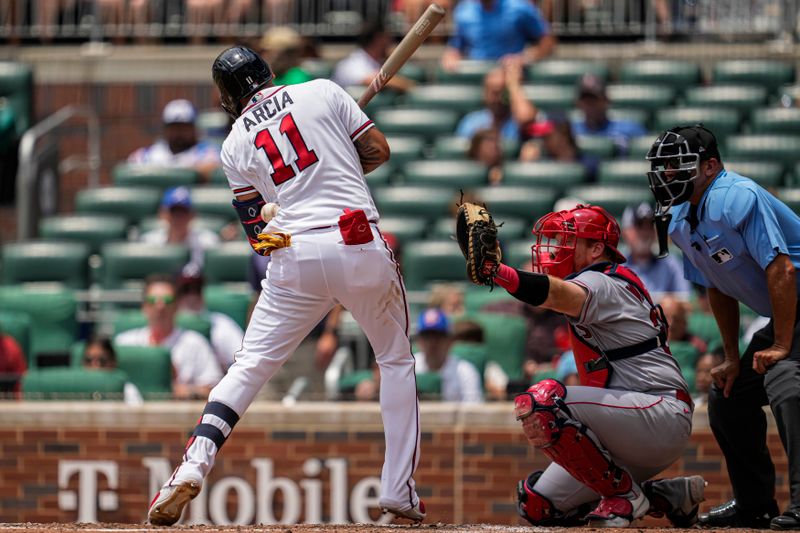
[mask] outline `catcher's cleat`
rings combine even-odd
[[[651,504],[650,514],[657,516],[665,515],[674,527],[681,528],[687,528],[693,526],[697,521],[697,516],[700,503],[704,501],[704,490],[707,484],[701,476],[690,476],[667,479],[650,480],[642,483],[642,489]]]
[[[644,516],[649,508],[649,503],[647,498],[639,487],[634,484],[632,488],[628,493],[602,498],[598,506],[590,513],[586,517],[588,527],[611,528],[620,528],[627,527],[634,521]]]
[[[415,523],[420,523],[426,518],[426,512],[424,502],[420,499],[415,506],[402,510],[390,507],[382,507],[382,513],[392,513],[397,518],[402,518],[410,520]]]
[[[201,482],[192,480],[173,485],[162,487],[160,491],[155,495],[148,512],[148,522],[153,525],[162,526],[170,526],[175,524],[180,519],[185,506],[201,491]]]

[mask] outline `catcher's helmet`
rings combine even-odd
[[[578,204],[574,209],[550,213],[539,219],[534,226],[533,233],[537,238],[532,248],[533,271],[563,278],[576,271],[574,256],[577,239],[581,238],[602,242],[611,253],[615,263],[623,263],[627,260],[617,249],[620,237],[620,228],[614,217],[600,206]]]
[[[668,212],[671,207],[688,201],[694,192],[694,181],[698,176],[699,162],[712,158],[721,159],[716,139],[711,131],[699,124],[692,126],[679,126],[666,131],[659,135],[645,158],[651,163],[651,170],[647,174],[651,190],[658,204],[660,214]]]
[[[236,46],[223,51],[215,60],[212,67],[212,76],[221,94],[221,104],[224,110],[235,119],[241,114],[242,106],[242,100],[251,96],[270,82],[273,78],[273,74],[268,64],[254,51],[244,46]]]

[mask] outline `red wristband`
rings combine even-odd
[[[513,268],[501,263],[494,279],[496,283],[505,289],[510,293],[514,293],[518,290],[520,282],[518,272]]]

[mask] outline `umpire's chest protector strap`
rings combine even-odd
[[[259,243],[257,235],[262,232],[266,224],[261,217],[261,209],[267,202],[259,195],[247,201],[232,200],[232,204],[237,213],[246,233],[248,240],[252,246]]]

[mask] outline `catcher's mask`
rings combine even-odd
[[[687,202],[694,192],[694,182],[699,175],[699,166],[701,162],[713,158],[720,158],[716,137],[707,129],[700,124],[692,126],[679,126],[663,132],[652,145],[646,157],[651,165],[651,170],[647,173],[649,184],[658,205],[658,215],[666,214],[672,206]]]
[[[237,119],[242,112],[242,100],[251,96],[267,85],[273,78],[273,74],[268,64],[255,51],[243,46],[236,46],[223,51],[215,60],[212,67],[212,77],[220,92],[221,98],[221,106],[232,118]]]
[[[536,242],[532,247],[532,255],[533,271],[551,275],[562,279],[575,272],[575,247],[579,238],[602,242],[612,254],[614,263],[622,263],[627,260],[617,249],[620,236],[619,226],[613,216],[600,206],[578,204],[574,209],[550,213],[539,219],[534,226],[533,233],[536,237]]]

